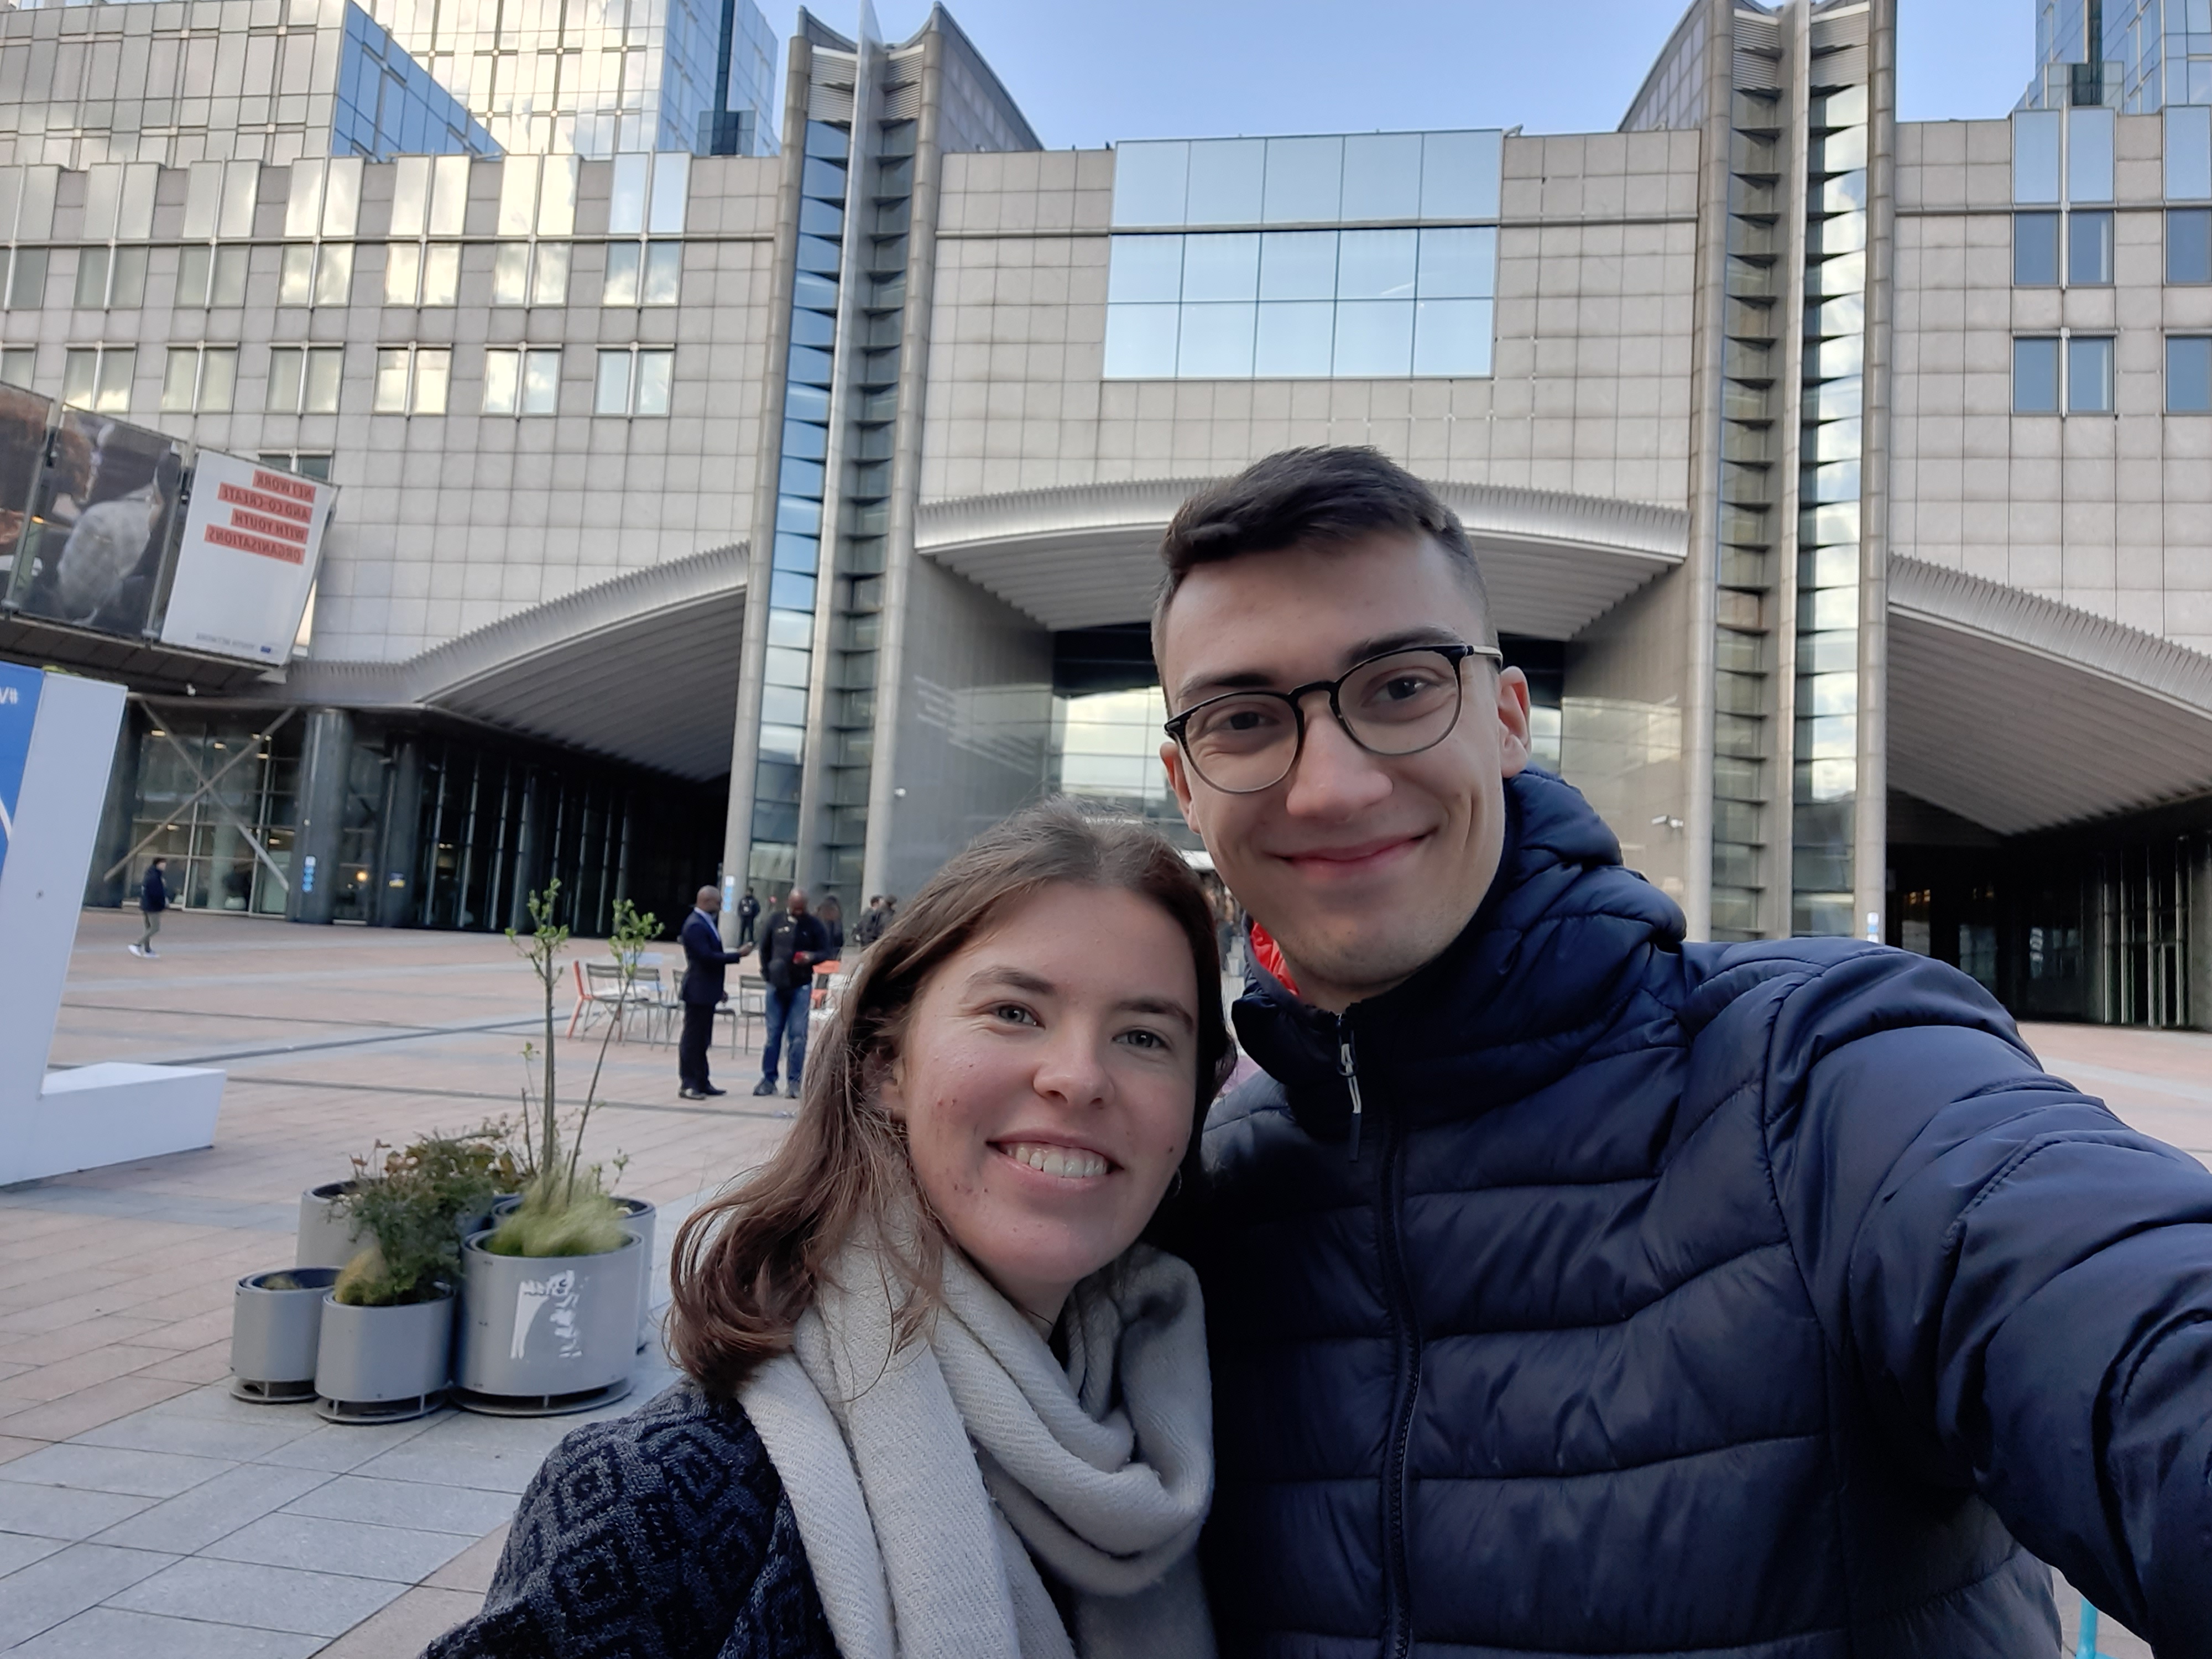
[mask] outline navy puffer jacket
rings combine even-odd
[[[1509,839],[1498,882],[1464,935],[1411,981],[1334,1019],[1262,977],[1235,1012],[1241,1037],[1267,1073],[1215,1109],[1203,1143],[1209,1186],[1199,1255],[1212,1338],[1219,1476],[1206,1558],[1224,1656],[1755,1655],[1761,1659],[2043,1659],[2057,1647],[2046,1559],[2168,1654],[2212,1655],[2212,1174],[2039,1070],[2002,1011],[1968,978],[1923,957],[1840,940],[1688,946],[1676,906],[1620,864],[1616,841],[1572,789],[1534,773],[1508,786]],[[1363,1109],[1356,1158],[1341,1056],[1349,1041]]]

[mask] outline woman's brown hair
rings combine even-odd
[[[1195,1184],[1202,1117],[1234,1062],[1221,1004],[1214,920],[1197,880],[1173,846],[1139,823],[1091,815],[1057,799],[1023,810],[982,834],[937,873],[867,951],[806,1069],[798,1121],[767,1164],[686,1219],[676,1239],[669,1344],[681,1367],[713,1393],[732,1395],[759,1363],[789,1348],[793,1325],[811,1304],[837,1251],[864,1225],[888,1234],[897,1214],[922,1204],[899,1125],[878,1102],[878,1086],[922,986],[943,963],[1042,890],[1062,884],[1121,890],[1151,899],[1174,921],[1188,942],[1198,992],[1197,1066],[1192,1131],[1177,1186]],[[945,1237],[934,1222],[913,1231],[914,1249],[891,1263],[902,1287],[897,1324],[902,1340],[915,1335],[933,1310]]]

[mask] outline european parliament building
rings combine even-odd
[[[1534,687],[1540,759],[1583,791],[1700,937],[1872,936],[1958,963],[2024,1015],[2212,1028],[2212,74],[2197,0],[2047,0],[2036,82],[2009,117],[1934,125],[1896,120],[1894,0],[1693,0],[1614,132],[1528,136],[1492,108],[1451,131],[1237,137],[1139,134],[1108,150],[1045,152],[1010,90],[942,9],[903,42],[802,18],[774,100],[739,71],[763,60],[743,0],[720,17],[652,0],[635,84],[605,50],[619,6],[544,0],[514,38],[448,0],[149,0],[0,16],[0,228],[8,240],[0,378],[103,415],[339,485],[314,593],[288,665],[234,661],[8,608],[0,653],[123,678],[134,691],[90,897],[113,904],[155,851],[188,906],[379,925],[500,927],[552,876],[582,932],[624,895],[669,915],[695,884],[908,892],[982,823],[1055,788],[1173,823],[1155,752],[1164,709],[1145,635],[1161,529],[1190,489],[1292,444],[1372,443],[1437,487],[1482,555],[1507,652]],[[340,139],[306,69],[301,94],[187,90],[193,62],[289,64],[286,37],[343,35],[355,12],[449,92],[434,154]],[[117,64],[157,79],[120,133]],[[711,72],[666,67],[679,34]]]

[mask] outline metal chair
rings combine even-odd
[[[577,1000],[566,1034],[570,1038],[577,1035],[580,1023],[586,1033],[597,1018],[606,1018],[619,1020],[623,1000],[621,969],[614,964],[586,963],[578,960],[572,962]]]
[[[732,1054],[734,1059],[739,1053],[739,1038],[748,1022],[759,1021],[763,1036],[765,1033],[767,984],[764,979],[757,975],[743,974],[738,976],[735,998],[730,1002],[723,1005],[717,1012],[729,1015],[732,1019]],[[745,1046],[748,1052],[752,1045],[748,1042]]]

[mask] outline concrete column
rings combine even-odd
[[[422,741],[416,736],[396,738],[396,751],[388,782],[376,866],[373,870],[372,921],[378,927],[413,927],[417,920],[417,870],[422,770]]]
[[[288,921],[327,925],[331,920],[353,741],[353,720],[349,711],[320,708],[309,714],[301,753],[298,824],[286,911]]]
[[[550,864],[550,830],[551,798],[557,787],[540,767],[532,765],[526,772],[520,813],[519,839],[514,855],[512,891],[507,925],[521,932],[532,927],[527,900],[532,892],[544,886]]]
[[[1862,550],[1856,720],[1857,760],[1854,828],[1855,930],[1860,938],[1878,940],[1886,934],[1885,877],[1887,851],[1887,662],[1889,458],[1894,282],[1896,117],[1896,0],[1873,0],[1869,16],[1869,70],[1867,277],[1863,410]]]
[[[132,842],[145,732],[145,718],[135,702],[125,705],[111,769],[94,851],[88,872],[84,902],[87,906],[113,907],[123,905],[129,896],[131,872],[127,867],[106,873],[127,854]]]
[[[2187,891],[2187,927],[2185,933],[2185,981],[2186,1002],[2186,1024],[2197,1030],[2212,1031],[2212,833],[2195,836]]]

